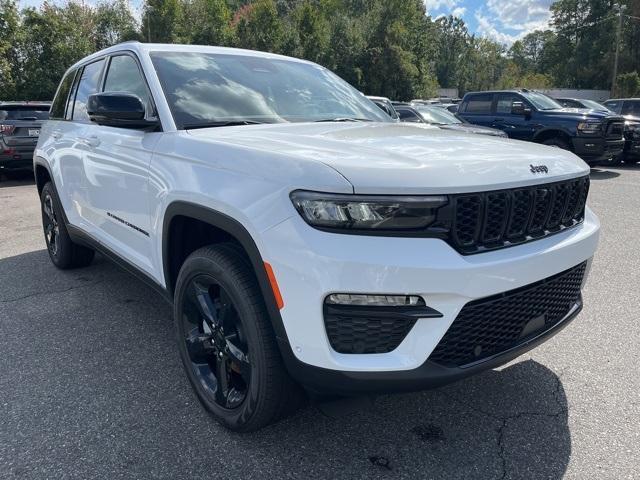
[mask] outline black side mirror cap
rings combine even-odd
[[[124,92],[104,92],[90,95],[87,102],[87,113],[91,121],[101,125],[126,128],[150,128],[158,125],[158,120],[147,120],[145,117],[145,108],[141,99],[136,95]]]

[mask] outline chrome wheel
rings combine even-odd
[[[187,286],[182,307],[183,335],[190,366],[197,381],[207,397],[221,407],[227,409],[234,409],[240,406],[247,396],[252,371],[247,341],[242,328],[242,323],[230,297],[222,286],[212,276],[201,274],[190,280]]]
[[[59,247],[59,237],[60,229],[54,208],[53,200],[50,194],[46,194],[43,201],[44,222],[45,236],[47,245],[53,256],[57,255]]]

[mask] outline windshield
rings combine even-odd
[[[27,106],[17,105],[4,105],[0,107],[0,120],[44,120],[48,119],[49,113],[49,106],[35,106],[31,105]]]
[[[595,101],[591,100],[581,100],[582,103],[588,108],[595,110],[604,111],[608,111],[608,108],[601,104]]]
[[[528,100],[539,110],[544,110],[563,109],[562,105],[552,98],[544,94],[537,92],[527,92],[521,94]]]
[[[455,124],[459,124],[464,123],[459,119],[453,114],[447,110],[443,108],[438,107],[434,107],[416,106],[416,109],[427,123],[445,125]]]
[[[390,118],[357,90],[326,69],[317,65],[294,61],[243,55],[183,52],[152,52],[151,58],[160,80],[177,127],[181,129],[215,125],[219,126],[239,124],[328,121],[364,121],[391,122]]]

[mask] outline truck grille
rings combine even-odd
[[[460,194],[451,196],[451,210],[442,214],[450,218],[451,230],[448,242],[461,253],[470,254],[505,247],[541,238],[578,224],[583,220],[585,207],[589,186],[589,176],[568,181],[524,188],[471,194]]]
[[[522,343],[528,338],[551,328],[563,319],[580,301],[580,291],[586,268],[586,261],[576,267],[539,282],[498,295],[474,301],[465,305],[429,358],[433,362],[449,367],[460,367],[506,351]]]
[[[621,139],[624,134],[624,122],[618,121],[612,121],[607,125],[606,130],[606,137],[609,139]]]

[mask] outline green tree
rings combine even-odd
[[[640,96],[640,76],[637,71],[633,71],[625,74],[618,75],[616,83],[616,96],[623,97],[629,97]]]
[[[17,92],[17,79],[21,77],[20,68],[20,53],[18,48],[20,31],[20,18],[15,0],[0,0],[0,99],[7,100],[14,99]]]
[[[238,46],[245,48],[271,52],[279,52],[283,44],[285,36],[285,28],[282,20],[279,16],[274,0],[258,0],[253,3],[247,5],[237,12],[233,24],[235,28],[235,41]]]
[[[146,0],[142,18],[141,37],[150,42],[175,43],[186,40],[184,30],[185,30],[183,4],[181,0]]]
[[[98,50],[128,40],[135,40],[139,39],[139,27],[130,9],[127,0],[116,0],[112,2],[104,1],[98,3],[95,12],[96,36],[95,45]]]
[[[189,43],[209,45],[219,45],[223,46],[231,44],[232,40],[232,32],[230,26],[232,15],[226,1],[222,0],[189,0],[184,6],[184,24],[181,36]]]

